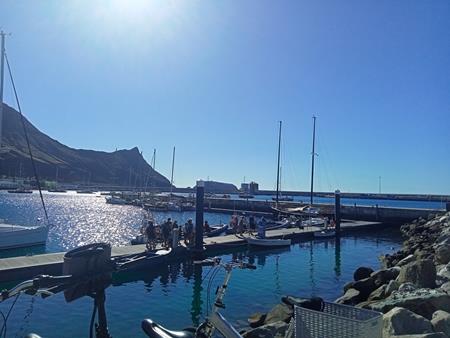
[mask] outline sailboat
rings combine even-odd
[[[3,221],[0,221],[0,250],[21,247],[27,247],[35,245],[45,244],[47,239],[49,226],[44,224],[39,224],[35,226],[28,226],[9,224]],[[4,61],[6,60],[11,79],[12,84],[16,98],[18,104],[18,101],[16,92],[8,61],[6,58],[5,49],[5,40],[6,34],[2,31],[0,31],[1,42],[0,49],[0,147],[2,147],[2,132],[3,110]],[[18,105],[19,111],[23,119],[19,103]],[[29,191],[20,191],[16,190],[10,192],[27,192]],[[31,150],[29,147],[30,155],[31,158]],[[41,222],[39,218],[37,222]],[[45,207],[44,210],[46,214]],[[25,128],[24,131],[26,133]],[[40,188],[39,183],[38,186]]]
[[[170,211],[181,211],[181,206],[179,205],[173,201],[172,202],[173,192],[173,184],[174,180],[173,179],[174,173],[175,153],[175,145],[173,148],[172,164],[171,177],[171,183],[169,200],[166,206],[167,210]]]
[[[31,194],[32,192],[33,191],[24,187],[23,181],[18,187],[14,189],[8,190],[8,193],[14,193],[27,194]],[[22,164],[20,161],[19,168],[19,178],[22,179]]]
[[[247,240],[248,245],[258,247],[272,247],[287,246],[291,245],[291,239],[273,239],[256,237],[256,238],[249,237],[245,239]],[[278,208],[278,203],[280,200],[280,160],[281,138],[281,133],[282,121],[279,121],[278,149],[278,156],[277,177],[276,203],[276,211]],[[266,226],[265,230],[276,229],[288,226],[290,221],[286,220],[277,221],[270,225]]]
[[[48,189],[48,192],[64,193],[68,192],[64,189],[58,188],[58,177],[59,169],[57,165],[56,168],[55,183],[55,187],[51,189]]]

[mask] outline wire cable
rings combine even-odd
[[[95,318],[96,313],[97,309],[97,305],[95,301],[94,304],[92,315],[91,317],[89,330],[90,332],[89,337],[92,338],[93,338],[93,330]]]
[[[19,112],[20,113],[21,121],[24,131],[28,149],[34,174],[38,188],[46,220],[49,226],[49,220],[47,211],[44,200],[38,175],[37,170],[32,152],[28,134],[26,129],[25,120],[21,109],[20,104],[15,85],[11,69],[8,58],[6,53],[4,53],[11,82],[13,88],[16,101]]]
[[[5,320],[4,318],[4,323],[0,332],[0,337],[3,333],[3,337],[6,337],[7,327],[7,322],[10,315],[13,309],[13,308],[17,301],[21,293],[18,293],[15,298],[7,314]]]

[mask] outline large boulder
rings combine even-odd
[[[266,316],[265,321],[264,319],[264,324],[269,324],[281,321],[288,323],[293,315],[293,308],[285,304],[277,304]]]
[[[400,285],[400,283],[399,282],[395,280],[391,280],[387,285],[385,292],[386,297],[387,296],[390,296],[392,293],[393,292],[398,290]]]
[[[344,295],[335,300],[335,303],[349,305],[355,305],[361,301],[360,294],[360,292],[358,290],[351,288],[347,290]]]
[[[383,315],[383,337],[390,337],[394,335],[416,334],[431,333],[433,332],[433,328],[431,322],[422,316],[418,315],[411,311],[400,307],[396,307]]]
[[[258,313],[254,313],[248,318],[248,322],[250,327],[255,328],[260,326],[263,325],[266,318],[266,314]]]
[[[435,332],[441,332],[445,333],[449,338],[450,336],[450,313],[443,311],[439,310],[434,313],[433,314],[431,321],[431,323],[433,327]]]
[[[447,282],[442,285],[440,287],[443,291],[450,294],[450,282]]]
[[[385,284],[383,284],[377,289],[371,293],[367,299],[368,301],[379,300],[384,299],[386,296],[386,289],[387,285]]]
[[[375,280],[371,277],[367,277],[369,278],[362,279],[353,283],[353,288],[360,292],[361,301],[362,300],[366,300],[370,294],[378,288],[379,287],[375,284]]]
[[[244,338],[283,338],[288,330],[289,325],[283,321],[279,321],[268,324],[246,331],[243,335]]]
[[[450,244],[442,244],[437,247],[435,251],[435,258],[437,263],[440,264],[446,264],[450,262]]]
[[[399,261],[396,265],[397,266],[401,267],[410,263],[416,260],[414,254],[411,254],[407,256]]]
[[[370,302],[363,307],[366,308],[385,313],[396,307],[402,307],[414,312],[428,319],[431,319],[433,313],[439,310],[450,312],[450,296],[441,289],[420,289],[409,292],[402,293],[398,292],[393,292],[388,298],[375,302]]]
[[[438,279],[444,282],[450,281],[450,263],[446,264],[448,265],[441,265],[439,269],[438,268],[437,277]]]
[[[292,308],[293,310],[294,306],[298,306],[309,309],[317,311],[321,311],[323,309],[324,303],[323,299],[319,297],[305,298],[301,298],[290,296],[286,296],[282,297],[282,302]]]
[[[380,286],[384,284],[387,284],[389,281],[397,278],[400,272],[401,268],[396,266],[387,269],[383,269],[376,271],[371,274],[371,278],[373,278],[377,286]]]
[[[418,287],[423,288],[434,288],[436,285],[436,269],[434,264],[432,260],[425,259],[423,260],[419,260],[409,263],[402,267],[399,275],[397,279],[400,283],[411,282]]]
[[[415,290],[417,290],[417,288],[414,284],[410,282],[405,282],[407,283],[400,284],[398,288],[398,291],[401,293],[407,292],[411,292]],[[398,280],[397,283],[399,283]]]
[[[357,281],[370,277],[370,275],[374,272],[372,268],[368,267],[360,267],[356,269],[353,275],[354,281]]]

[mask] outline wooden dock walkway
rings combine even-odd
[[[0,259],[0,283],[29,279],[40,274],[61,275],[62,271],[63,259],[65,252],[42,254],[31,256],[24,256]],[[207,255],[211,255],[217,252],[246,245],[245,238],[234,235],[225,235],[216,237],[204,238],[204,244]],[[312,233],[321,229],[320,227],[312,226],[303,229],[295,228],[288,228],[272,230],[266,232],[266,238],[289,238],[295,241],[310,240],[314,238]],[[377,222],[351,221],[343,221],[341,224],[341,231],[343,235],[349,232],[364,230],[378,230],[382,224]],[[123,255],[142,253],[145,249],[145,245],[128,245],[130,246],[112,247],[112,257]]]

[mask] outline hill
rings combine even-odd
[[[143,187],[146,183],[150,186],[157,187],[170,187],[170,182],[163,176],[153,169],[145,160],[137,147],[127,150],[119,150],[112,152],[108,152],[70,148],[51,138],[40,131],[25,118],[25,123],[30,141],[33,154],[40,178],[54,181],[58,170],[58,182],[70,183]],[[0,175],[18,176],[20,171],[22,177],[34,177],[24,132],[19,113],[4,103],[3,116],[3,128],[2,147],[0,151]]]
[[[224,193],[229,194],[238,193],[239,191],[235,185],[228,183],[219,182],[215,181],[206,181],[204,182],[205,186],[205,192],[210,193]]]

